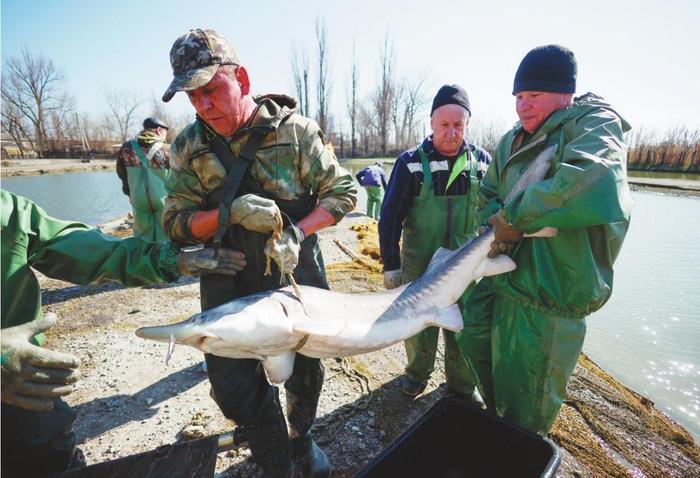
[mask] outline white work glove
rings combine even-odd
[[[275,261],[279,269],[282,274],[292,273],[298,264],[301,244],[305,237],[303,230],[295,225],[291,225],[284,229],[279,240],[269,239],[265,247],[264,252]]]
[[[30,343],[31,338],[53,326],[57,319],[55,314],[47,314],[44,318],[19,325],[2,329],[1,343],[2,363],[1,367],[2,389],[1,400],[5,403],[30,410],[41,411],[48,411],[53,409],[52,397],[60,397],[68,394],[74,389],[71,385],[79,379],[80,359],[76,356],[47,349]]]
[[[393,289],[398,287],[402,285],[403,270],[401,269],[390,271],[384,271],[384,285],[386,289]]]
[[[276,230],[280,230],[282,226],[282,221],[280,209],[273,200],[265,198],[252,194],[246,194],[235,199],[231,205],[229,217],[230,224],[239,224],[249,230],[262,233],[270,233]]]

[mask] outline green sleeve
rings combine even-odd
[[[573,140],[565,144],[560,144],[561,159],[552,178],[530,185],[523,193],[515,197],[505,208],[505,218],[516,228],[528,233],[534,232],[544,227],[572,228],[614,223],[629,220],[632,203],[626,177],[626,146],[624,142],[620,118],[604,110],[580,118],[565,134]]]
[[[488,218],[502,208],[502,203],[498,196],[497,188],[499,173],[499,148],[495,154],[488,169],[479,186],[479,204],[477,214],[477,225],[486,225]]]
[[[28,261],[31,266],[50,277],[78,284],[115,280],[126,286],[138,286],[174,280],[178,277],[177,264],[178,249],[170,243],[162,244],[149,243],[139,238],[120,239],[106,234],[95,228],[79,223],[57,220],[47,215],[44,210],[28,200],[28,206],[19,211],[29,215],[29,221],[33,237],[30,241]]]

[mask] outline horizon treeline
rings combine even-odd
[[[429,133],[428,116],[433,84],[427,73],[399,72],[396,66],[396,51],[388,33],[379,49],[376,77],[370,78],[359,71],[355,47],[347,71],[339,74],[345,78],[341,112],[330,110],[332,94],[337,93],[330,66],[331,53],[325,22],[317,19],[313,55],[295,44],[290,50],[291,82],[299,113],[318,122],[339,158],[357,158],[396,157],[403,151],[416,145]],[[103,89],[104,109],[99,115],[77,112],[75,97],[66,89],[66,75],[50,59],[25,49],[20,54],[5,59],[2,71],[2,99],[0,124],[3,136],[2,159],[13,158],[114,157],[123,142],[134,136],[144,117],[157,116],[170,124],[167,141],[172,142],[179,132],[194,119],[194,112],[175,117],[167,112],[159,98],[146,98],[134,92],[115,89]],[[700,130],[678,125],[663,132],[641,127],[626,134],[629,150],[628,169],[656,171],[700,172]],[[481,146],[493,154],[500,138],[511,126],[486,119],[471,122],[467,141]],[[374,85],[365,96],[361,96],[359,86],[364,83]]]

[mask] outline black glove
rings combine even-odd
[[[183,275],[192,275],[196,276],[200,275],[213,273],[234,276],[246,266],[245,255],[241,252],[223,248],[219,250],[218,258],[215,260],[215,252],[213,248],[202,248],[193,250],[183,250],[178,258],[177,263],[179,272]]]

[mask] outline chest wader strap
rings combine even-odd
[[[418,150],[422,165],[423,177],[421,188],[419,195],[422,197],[427,196],[429,192],[432,188],[432,173],[430,167],[428,158],[426,154],[420,146]]]
[[[221,242],[228,226],[230,208],[243,177],[254,160],[255,156],[267,133],[257,130],[252,130],[238,157],[234,156],[229,147],[223,139],[217,135],[213,136],[209,141],[210,149],[227,171],[227,175],[219,208],[217,229],[213,241],[215,252],[217,258]]]
[[[145,156],[140,146],[136,140],[131,140],[130,142],[132,149],[142,166],[140,173],[141,179],[143,183],[150,210],[155,211],[156,209],[152,202],[148,177],[149,161],[162,146],[160,142],[160,147],[156,148],[159,143],[154,143],[148,153],[148,156]]]

